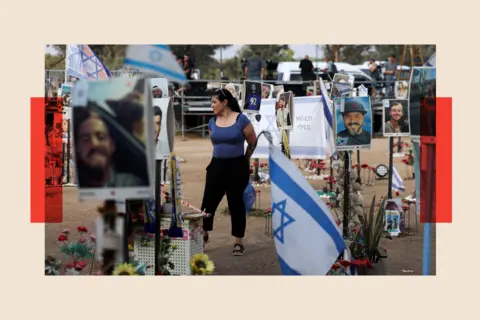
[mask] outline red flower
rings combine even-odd
[[[250,174],[254,173],[253,172],[253,168],[250,168]]]
[[[86,242],[87,241],[85,237],[80,237],[79,239],[79,243],[83,243],[82,244]]]
[[[355,232],[358,232],[358,230],[359,229],[355,228],[354,227],[353,232],[357,233]]]
[[[353,169],[357,167],[357,164],[353,164],[352,167]]]
[[[336,270],[337,270],[341,267],[339,265],[335,264],[333,264],[331,268],[331,269]]]
[[[371,260],[368,259],[364,260],[365,266],[368,268],[372,268],[373,266],[370,261]]]
[[[88,231],[88,229],[86,227],[82,226],[78,226],[77,229],[78,232],[82,232],[87,233]]]
[[[253,165],[255,166],[253,167],[258,167],[259,164],[256,160]]]
[[[409,206],[402,206],[403,211],[405,211],[409,210]]]
[[[337,226],[340,226],[341,225],[341,221],[336,221]]]
[[[272,212],[272,208],[270,207],[266,209],[265,214],[267,214]]]
[[[368,164],[364,164],[360,167],[364,169],[369,167]]]
[[[345,268],[346,268],[350,266],[350,262],[346,260],[342,260],[341,262],[340,260],[340,264]]]
[[[77,261],[75,268],[77,271],[81,271],[86,267],[86,263],[81,261],[79,261],[78,263]]]
[[[64,267],[67,269],[74,269],[74,264],[72,263],[68,264]]]
[[[376,168],[372,166],[372,167],[369,168],[373,171],[375,171]]]
[[[261,191],[257,189],[256,191],[257,193],[261,193]]]
[[[400,194],[397,190],[396,192],[396,196],[399,196]]]
[[[63,242],[68,240],[67,236],[65,234],[61,234],[58,238],[58,241]]]
[[[355,266],[363,266],[364,264],[365,263],[361,260],[357,259],[354,260],[350,263]]]

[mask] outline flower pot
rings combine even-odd
[[[366,274],[364,275],[378,275],[382,276],[383,275],[387,275],[386,264],[384,260],[380,258],[379,262],[375,263],[373,263],[373,267],[368,269],[366,269]]]

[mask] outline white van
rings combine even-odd
[[[299,67],[300,61],[294,62],[280,62],[277,67],[277,81],[290,82],[296,82],[301,83],[301,77],[300,75],[301,71]],[[355,82],[368,82],[372,81],[371,77],[366,73],[362,71],[357,67],[347,63],[337,62],[335,64],[339,73],[344,73],[355,76]],[[321,71],[327,67],[327,62],[312,62],[314,66],[317,70],[320,70],[315,73],[321,75],[324,73]]]

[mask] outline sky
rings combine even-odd
[[[290,48],[294,51],[294,58],[301,58],[308,54],[312,58],[316,58],[316,45],[307,45],[289,44]],[[223,50],[222,55],[223,59],[228,59],[233,57],[236,53],[243,45],[233,45]],[[45,53],[54,54],[57,52],[52,48],[45,46]],[[323,57],[323,46],[319,45],[318,48],[318,57],[321,58]],[[215,57],[220,60],[220,50],[217,50]]]

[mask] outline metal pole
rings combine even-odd
[[[70,183],[70,160],[71,155],[70,130],[70,119],[68,119],[67,122],[67,183]]]
[[[185,133],[184,115],[184,86],[182,83],[181,88],[182,88],[181,95],[180,105],[181,107],[181,118],[182,136],[182,141],[185,141],[184,133]]]
[[[345,169],[344,178],[344,203],[343,210],[344,208],[343,217],[343,234],[346,235],[348,234],[348,226],[349,220],[348,222],[349,214],[349,198],[350,194],[349,190],[350,186],[349,187],[350,173],[349,152],[345,150],[344,155],[344,171]]]
[[[433,204],[435,188],[436,179],[435,178],[436,173],[435,166],[436,159],[435,158],[436,147],[435,144],[427,144],[425,150],[427,154],[427,158],[426,177],[425,185],[428,187],[424,189],[425,191],[425,211],[426,221],[424,225],[423,251],[422,268],[422,275],[430,275],[431,261],[431,230],[432,218]]]
[[[391,137],[389,139],[389,162],[388,181],[388,199],[392,199],[392,187],[393,167],[393,151],[394,139],[395,138]]]
[[[318,65],[319,56],[318,58],[318,45],[314,46],[316,47],[316,60],[315,64],[316,74],[316,80],[320,79],[319,78]]]
[[[223,54],[223,48],[220,48],[220,77],[222,80],[223,76],[223,56],[222,58]]]
[[[357,181],[361,184],[361,168],[360,161],[361,163],[360,158],[360,150],[357,150],[357,173],[358,177]]]
[[[154,262],[155,270],[155,275],[157,275],[159,271],[159,266],[158,262],[160,251],[160,231],[161,225],[160,221],[161,215],[161,185],[160,187],[161,181],[161,170],[162,170],[161,166],[163,161],[159,160],[156,160],[155,165],[155,193],[154,197],[155,201],[155,258]]]

